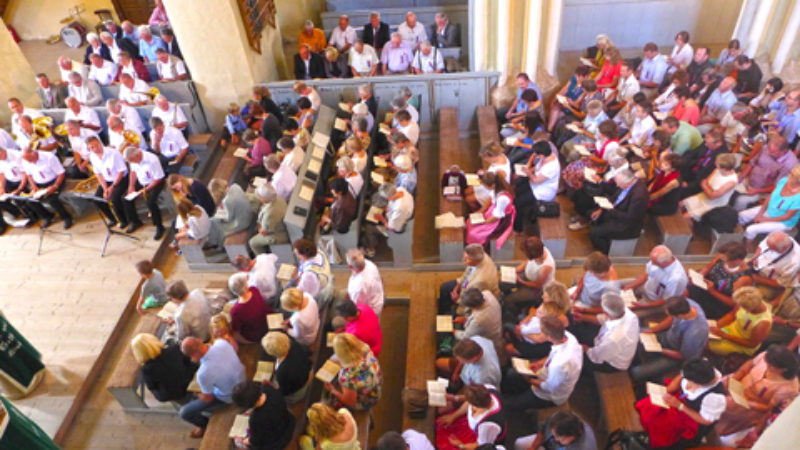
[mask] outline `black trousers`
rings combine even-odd
[[[518,232],[526,231],[526,227],[530,228],[537,223],[537,201],[531,189],[527,178],[520,178],[515,182],[514,189],[514,205],[517,211],[513,226],[514,230]]]
[[[451,314],[456,307],[456,303],[452,300],[451,295],[457,286],[457,280],[452,280],[442,283],[440,286],[440,291],[438,301],[438,314]]]
[[[182,164],[178,163],[170,165],[170,162],[174,161],[177,157],[177,156],[170,158],[166,157],[160,153],[155,153],[158,157],[161,164],[162,168],[167,175],[175,173],[178,173]]]
[[[549,408],[556,405],[551,401],[543,399],[534,394],[530,384],[523,376],[516,372],[513,368],[508,368],[502,383],[503,398],[502,402],[504,409],[511,411],[523,411],[529,409]]]
[[[126,201],[124,198],[127,192],[128,184],[123,181],[112,187],[112,193],[109,199],[113,208],[113,214],[108,202],[100,201],[95,202],[102,213],[111,221],[117,221],[124,223],[134,220],[132,219],[137,214],[133,202]],[[95,192],[95,197],[103,198],[103,189],[100,185]]]
[[[55,210],[62,219],[72,218],[66,210],[63,204],[59,199],[59,195],[63,186],[63,182],[62,185],[53,193],[40,198],[39,201],[33,201],[29,202],[29,206],[36,214],[40,218],[45,219],[52,218],[53,214],[48,211],[41,203],[45,203]],[[50,188],[56,180],[51,181],[53,182],[37,184],[38,189]]]
[[[158,228],[163,228],[162,217],[158,204],[158,198],[164,187],[165,181],[163,178],[154,188],[146,192],[146,203],[152,219],[152,223]],[[128,218],[131,223],[141,223],[140,219],[137,215],[133,202],[124,201],[130,204],[130,210],[131,214]],[[143,188],[137,179],[135,190],[140,190]]]
[[[624,228],[624,224],[617,223],[609,221],[601,221],[590,228],[589,235],[590,239],[595,249],[605,254],[609,252],[612,240],[617,239],[631,239],[635,238],[639,235],[640,230],[633,232]]]
[[[66,169],[66,177],[73,179],[86,179],[90,175],[88,171],[85,172],[80,170],[77,165],[73,165]]]

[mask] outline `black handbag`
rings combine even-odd
[[[631,431],[620,429],[614,431],[609,435],[605,449],[608,450],[614,449],[629,450],[648,450],[650,447],[649,434],[644,431]]]
[[[537,210],[537,216],[542,217],[559,217],[560,213],[560,204],[557,202],[547,202],[539,201],[536,206]]]

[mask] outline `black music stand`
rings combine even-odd
[[[73,235],[69,232],[52,230],[48,228],[40,228],[39,239],[37,250],[37,256],[40,256],[44,237],[46,233],[56,234],[60,235],[67,236],[71,239]],[[33,203],[37,203],[42,204],[41,200],[32,196],[11,195],[10,198],[21,201]]]
[[[104,198],[95,196],[90,194],[81,194],[75,193],[76,196],[89,200],[101,218],[101,220],[107,231],[101,250],[101,258],[104,257],[107,245],[112,235],[116,235],[140,242],[140,238],[114,229],[112,224],[99,207],[99,203],[106,203],[110,208],[110,202]]]

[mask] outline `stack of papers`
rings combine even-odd
[[[296,266],[288,264],[281,264],[277,273],[276,278],[281,281],[287,281],[291,279],[296,269]]]
[[[316,378],[326,383],[331,382],[338,374],[341,368],[341,366],[335,362],[329,359],[323,365],[317,372],[315,375]]]
[[[373,156],[373,165],[376,167],[386,167],[387,165],[386,161],[384,159],[377,156]]]
[[[582,134],[583,130],[582,128],[577,125],[573,123],[571,123],[566,125],[566,129],[575,133],[577,133]]]
[[[388,136],[389,135],[391,135],[391,130],[387,124],[383,123],[382,122],[379,126],[379,132],[380,132]]]
[[[531,376],[535,376],[535,374],[530,368],[530,361],[520,358],[516,357],[512,357],[512,366],[519,374],[524,375]]]
[[[375,206],[371,206],[369,210],[365,219],[370,222],[375,223],[380,223],[380,222],[376,216],[380,215],[383,211],[382,209]]]
[[[325,148],[321,147],[314,147],[312,151],[312,157],[317,159],[320,160],[324,159],[325,152]]]
[[[241,158],[247,157],[248,153],[248,150],[245,148],[238,148],[234,151],[233,156]]]
[[[300,190],[299,194],[299,198],[307,202],[311,202],[313,198],[314,190],[311,188],[305,185],[303,185]]]
[[[351,111],[351,106],[347,103],[340,102],[338,105],[340,110],[350,113]]]
[[[163,306],[159,312],[158,311],[157,316],[163,320],[172,319],[177,311],[178,307],[176,303],[171,301],[167,301]]]
[[[519,177],[528,177],[524,170],[526,166],[525,164],[514,164],[514,167],[515,175]]]
[[[373,171],[372,173],[371,171],[371,177],[372,181],[378,184],[382,184],[386,181],[383,175],[379,173]]]
[[[693,269],[689,269],[688,272],[689,277],[692,284],[701,289],[707,290],[707,285],[703,276],[703,275]]]
[[[636,301],[637,303],[637,299],[632,289],[626,289],[621,291],[620,295],[624,301],[626,306],[628,307],[632,306]]]
[[[446,390],[449,384],[448,380],[444,378],[439,378],[436,380],[427,380],[427,386],[428,400],[429,406],[440,407],[446,406]]]
[[[511,284],[516,284],[517,276],[516,268],[512,266],[501,266],[500,268],[501,278],[501,282]]]
[[[342,131],[346,131],[347,125],[347,121],[343,119],[339,118],[336,118],[334,124],[334,128],[337,130]]]
[[[656,384],[651,382],[646,382],[646,389],[649,396],[652,404],[663,408],[667,409],[670,407],[663,401],[663,396],[667,393],[666,386]]]
[[[248,435],[249,420],[249,416],[240,414],[235,417],[234,422],[229,432],[228,437],[232,439],[237,438],[246,438]]]
[[[572,147],[581,155],[584,156],[590,156],[591,152],[584,145],[580,144],[577,144]]]
[[[321,163],[319,160],[315,159],[311,159],[308,164],[307,167],[307,171],[315,174],[319,174],[321,167]]]
[[[662,347],[659,342],[655,334],[651,333],[640,333],[640,340],[646,352],[656,352],[660,353],[662,351]]]
[[[436,315],[436,332],[441,332],[446,333],[453,332],[453,321],[452,316],[448,315]]]
[[[315,132],[312,138],[312,142],[314,145],[323,149],[326,149],[330,140],[330,137],[326,135],[319,132]]]
[[[253,378],[253,381],[258,382],[269,381],[272,377],[274,370],[275,362],[267,361],[258,361],[257,370]]]
[[[455,213],[450,212],[435,216],[435,229],[450,228],[465,228],[465,221],[463,217],[455,216]]]
[[[254,177],[253,181],[252,179],[252,184],[254,187],[258,187],[267,183],[267,179],[263,177]]]
[[[593,198],[595,202],[600,208],[609,210],[614,208],[613,204],[607,199],[608,198],[598,196],[594,196]]]
[[[465,174],[466,181],[468,186],[479,186],[480,184],[480,180],[477,174]]]
[[[266,318],[269,330],[283,330],[283,322],[284,318],[281,313],[274,313],[266,315]]]
[[[485,221],[484,217],[482,213],[473,213],[469,215],[469,220],[472,226],[473,225],[477,225],[485,223]]]
[[[131,201],[135,199],[140,195],[141,195],[143,191],[141,190],[137,191],[135,191],[129,194],[128,194],[124,197],[126,201]]]
[[[580,57],[579,59],[582,64],[593,68],[596,68],[596,66],[593,61],[589,59],[584,57]]]

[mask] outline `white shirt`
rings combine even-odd
[[[332,32],[329,41],[328,40],[329,45],[335,46],[340,52],[349,44],[351,46],[355,43],[357,36],[355,29],[349,25],[343,31],[338,25]]]
[[[357,199],[359,195],[364,183],[364,179],[360,173],[356,172],[355,175],[349,175],[345,178],[349,185],[351,194]]]
[[[311,103],[312,107],[315,111],[318,111],[321,104],[321,98],[318,92],[314,89],[310,87],[309,93],[301,96],[308,98]]]
[[[22,132],[19,122],[21,116],[28,116],[32,120],[39,118],[44,116],[40,111],[32,108],[24,107],[21,115],[14,113],[11,118],[11,132],[19,137]],[[5,132],[5,130],[2,131]]]
[[[324,287],[319,275],[310,269],[302,270],[302,274],[298,279],[297,288],[306,293],[312,296],[316,296],[320,292],[322,288],[327,287],[327,280]],[[312,265],[325,266],[325,258],[319,251],[318,254],[306,262],[300,265],[305,264],[308,266]]]
[[[350,300],[357,304],[364,304],[368,306],[375,312],[376,316],[380,317],[384,302],[384,290],[382,280],[378,269],[372,261],[365,260],[365,266],[362,271],[357,273],[352,272],[348,282],[347,292]]]
[[[539,201],[549,202],[554,200],[558,191],[560,172],[560,164],[558,158],[555,158],[544,164],[540,161],[535,165],[535,175],[548,177],[542,183],[534,183],[529,177],[529,184],[534,197]]]
[[[444,63],[442,55],[437,49],[431,47],[431,50],[427,56],[420,50],[417,51],[412,62],[412,67],[420,70],[424,73],[431,73],[440,70],[444,70]]]
[[[631,75],[627,78],[620,77],[617,88],[617,101],[625,101],[629,103],[633,101],[633,96],[640,91],[640,86],[638,81],[635,76]]]
[[[542,263],[538,264],[535,259],[528,260],[524,269],[524,274],[527,281],[534,281],[538,278],[539,270],[544,267],[550,267],[551,271],[544,284],[546,286],[555,280],[556,265],[553,257],[550,251],[546,248],[543,249],[544,259]]]
[[[178,124],[187,122],[186,117],[181,108],[174,103],[169,103],[168,109],[166,111],[156,106],[152,109],[151,117],[159,117],[167,127],[174,127]]]
[[[130,89],[121,83],[118,96],[119,100],[134,104],[139,103],[143,101],[149,103],[149,98],[146,94],[149,90],[149,85],[144,81],[140,79],[135,79],[133,87]],[[153,113],[157,108],[154,108]]]
[[[411,194],[403,187],[398,187],[396,192],[402,192],[403,195],[398,199],[389,201],[386,212],[387,226],[392,230],[398,232],[404,227],[413,214],[414,210],[414,200]]]
[[[60,161],[54,152],[41,151],[37,151],[38,155],[38,159],[34,164],[22,159],[22,168],[25,173],[32,177],[33,181],[37,184],[45,184],[53,182],[59,175],[64,173],[65,170]]]
[[[348,52],[349,64],[357,73],[369,73],[375,65],[379,63],[376,51],[371,45],[363,44],[363,48],[361,53],[359,53],[352,47]]]
[[[412,429],[408,429],[402,432],[402,436],[409,448],[409,450],[434,450],[433,446],[425,434],[424,434]]]
[[[412,145],[416,145],[419,139],[419,135],[420,131],[418,124],[411,119],[406,127],[398,126],[398,131],[405,135],[408,138]]]
[[[66,70],[59,66],[59,69],[62,82],[67,83],[69,82],[69,75],[73,72],[77,72],[85,80],[88,75],[88,67],[83,64],[73,60],[72,65],[70,70]]]
[[[285,166],[281,166],[273,175],[271,183],[277,194],[288,201],[297,182],[297,174],[293,171],[291,167]]]
[[[98,135],[92,130],[84,128],[80,128],[80,132],[78,136],[68,136],[68,140],[71,148],[73,152],[79,154],[84,161],[89,160],[90,152],[87,146],[86,142],[89,137]]]
[[[412,49],[416,49],[420,44],[428,39],[427,33],[425,27],[421,22],[417,22],[412,29],[408,24],[406,20],[403,23],[399,25],[397,31],[401,36],[403,41],[404,41],[410,45]]]
[[[663,299],[667,299],[671,297],[681,295],[686,288],[688,282],[688,278],[685,269],[679,260],[676,257],[673,262],[665,268],[658,267],[650,261],[646,266],[647,280],[644,285],[644,293],[647,298],[652,301]]]
[[[255,259],[255,263],[248,273],[248,286],[257,288],[265,301],[269,301],[277,292],[276,283],[276,263],[278,259],[277,255],[271,254],[260,254]]]
[[[9,149],[19,150],[19,147],[10,134],[4,129],[0,128],[0,148]],[[12,123],[12,130],[14,127]]]
[[[415,107],[409,103],[407,103],[405,109],[407,111],[408,111],[411,117],[412,122],[419,123],[419,113],[416,107]],[[396,119],[394,121],[396,124]]]
[[[652,59],[644,58],[640,66],[640,71],[639,82],[652,82],[660,85],[662,82],[668,66],[668,65],[665,55],[659,54]]]
[[[121,50],[118,46],[115,40],[116,39],[112,39],[112,45],[107,45],[109,49],[112,59],[113,62],[119,65],[119,62],[120,58],[119,53]]]
[[[675,44],[671,53],[671,57],[674,63],[680,66],[680,68],[685,68],[693,61],[694,51],[691,45],[687,43],[681,49]],[[672,65],[667,72],[671,74],[678,69]]]
[[[68,90],[69,95],[77,99],[82,105],[93,106],[98,106],[103,100],[101,91],[97,83],[90,79],[83,79],[80,88],[70,83]]]
[[[126,175],[128,171],[127,166],[121,153],[113,149],[105,147],[101,158],[92,151],[90,155],[90,159],[94,172],[100,176],[106,183],[110,184],[114,182],[120,173]]]
[[[203,240],[207,238],[210,232],[212,226],[211,221],[206,212],[202,207],[199,207],[200,216],[188,215],[187,226],[188,224],[188,236],[192,239],[199,240]]]
[[[726,409],[726,396],[723,394],[712,392],[703,397],[698,414],[706,420],[712,422],[718,421]],[[715,380],[717,381],[709,386],[701,387],[693,391],[688,391],[688,380],[684,378],[680,381],[681,390],[686,396],[687,401],[691,401],[695,400],[705,393],[714,388],[722,377],[721,373],[715,369]]]
[[[639,325],[637,315],[625,307],[625,312],[621,318],[605,321],[594,341],[594,346],[587,350],[587,355],[591,361],[597,364],[608,363],[619,370],[627,370],[630,365],[636,351],[639,340]]]
[[[368,154],[364,153],[360,156],[354,153],[351,158],[353,162],[355,171],[362,173],[366,167],[367,163],[367,155]]]
[[[288,330],[288,334],[296,339],[300,343],[306,346],[311,346],[315,342],[320,325],[318,306],[314,298],[310,294],[303,292],[304,299],[308,301],[306,307],[299,311],[293,312],[289,320],[292,327]]]
[[[649,114],[643,119],[637,117],[635,118],[631,133],[630,141],[634,144],[640,147],[652,144],[652,134],[656,128],[656,124],[653,118]]]
[[[142,159],[140,163],[130,163],[130,169],[136,174],[136,178],[140,185],[144,187],[157,180],[164,178],[164,173],[159,160],[155,154],[147,151],[141,151]]]
[[[567,402],[581,373],[583,361],[583,350],[575,337],[570,332],[565,332],[566,338],[565,342],[552,346],[547,360],[541,371],[539,378],[544,380],[540,387],[531,386],[536,396],[542,399],[551,401],[557,405],[561,405]]]
[[[505,217],[507,208],[511,203],[511,199],[510,195],[496,195],[493,191],[491,195],[493,207],[492,212],[492,216],[498,219],[501,219]]]
[[[119,150],[125,142],[124,136],[122,132],[119,133],[111,129],[108,130],[109,142],[109,147]],[[145,150],[147,149],[147,144],[144,139],[142,135],[138,130],[134,129],[130,129],[124,126],[123,125],[123,130],[126,130],[136,134],[139,138],[139,143],[138,148]]]
[[[138,74],[135,69],[134,64],[131,60],[131,62],[129,65],[125,66],[120,64],[119,68],[121,72],[121,74],[127,74],[131,76],[134,80],[138,80],[140,79]]]
[[[84,124],[86,124],[101,128],[102,128],[99,116],[95,110],[90,107],[86,106],[81,106],[79,111],[77,114],[70,109],[66,109],[65,112],[64,121],[75,120],[80,121]]]
[[[753,266],[761,276],[774,280],[784,286],[798,286],[797,275],[800,270],[800,246],[792,239],[792,247],[786,256],[781,257],[781,253],[771,250],[767,245],[767,239],[761,241],[758,247],[760,251],[759,256],[753,260]]]
[[[180,76],[187,74],[184,62],[178,58],[174,56],[174,63],[169,60],[165,63],[163,63],[159,60],[156,60],[157,70],[160,75],[161,79],[176,79]],[[175,70],[173,72],[173,66]]]
[[[6,181],[17,183],[21,181],[23,172],[22,161],[22,152],[20,151],[10,149],[6,149],[7,154],[6,159],[0,161],[0,170]]]
[[[289,166],[296,174],[298,171],[302,164],[305,157],[305,153],[301,147],[296,146],[287,154],[285,154],[284,158],[281,163],[282,166]]]
[[[111,85],[116,78],[118,70],[118,66],[113,62],[103,59],[103,64],[99,68],[93,64],[91,65],[88,77],[89,79],[94,81],[103,86]]]
[[[119,104],[120,108],[120,112],[119,116],[125,125],[125,129],[128,129],[138,131],[141,135],[145,130],[144,124],[137,110],[133,107],[127,105]],[[114,115],[112,114],[109,112],[110,115]]]
[[[171,126],[165,126],[163,135],[160,144],[160,151],[163,156],[170,159],[179,155],[181,151],[188,148],[189,144],[185,139],[181,131]],[[151,130],[150,135],[150,142],[155,144],[155,130]]]

